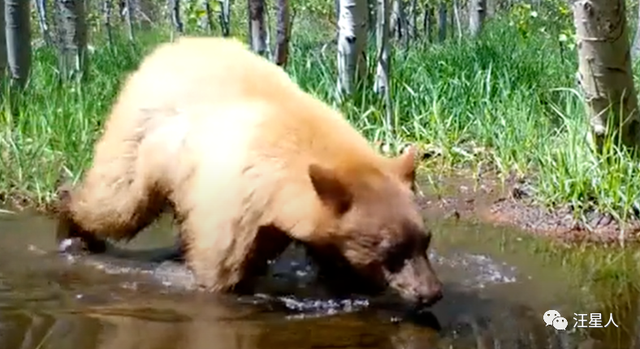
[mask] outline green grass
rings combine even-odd
[[[588,129],[583,103],[579,93],[573,89],[577,65],[574,51],[565,52],[563,58],[557,41],[534,35],[523,38],[504,20],[495,20],[488,25],[479,41],[450,40],[443,44],[434,45],[415,41],[409,49],[395,49],[393,60],[392,95],[396,117],[396,139],[433,145],[443,150],[444,169],[490,163],[503,174],[515,171],[533,177],[536,198],[546,205],[571,204],[581,210],[593,206],[621,217],[627,215],[640,197],[639,166],[623,155],[611,153],[604,159],[593,157],[585,139]],[[91,78],[84,85],[65,88],[56,85],[56,60],[54,52],[46,48],[36,49],[31,80],[23,97],[11,106],[4,102],[3,110],[14,109],[13,115],[5,111],[0,117],[0,192],[25,195],[41,205],[51,200],[55,181],[64,170],[77,179],[90,164],[94,142],[99,135],[103,121],[126,73],[135,68],[141,58],[154,44],[169,39],[165,33],[145,33],[135,48],[122,38],[114,47],[99,46],[91,58]],[[334,105],[335,70],[335,49],[331,44],[323,56],[319,49],[331,39],[333,32],[328,28],[306,28],[304,22],[298,20],[293,34],[291,59],[288,71],[303,89]],[[350,102],[340,106],[354,125],[373,141],[383,140],[386,136],[384,125],[384,107],[380,99],[371,92],[370,82],[365,82],[365,89]]]

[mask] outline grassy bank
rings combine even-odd
[[[582,211],[593,206],[624,219],[640,198],[640,182],[633,180],[640,172],[634,163],[622,155],[610,154],[607,165],[591,155],[584,137],[588,130],[581,97],[573,88],[576,66],[575,51],[562,51],[557,41],[534,35],[523,37],[505,20],[495,20],[489,24],[478,42],[451,40],[441,45],[414,42],[410,48],[396,50],[394,55],[392,93],[397,122],[396,126],[398,140],[418,142],[436,147],[444,152],[438,163],[427,167],[427,171],[446,171],[462,166],[476,168],[488,165],[503,174],[514,172],[529,175],[533,185],[533,194],[545,205],[571,204]],[[97,45],[91,60],[91,78],[88,83],[72,88],[59,88],[55,83],[56,54],[48,48],[36,48],[31,82],[21,99],[11,106],[5,102],[0,120],[0,186],[4,200],[20,196],[41,205],[51,201],[55,181],[64,170],[77,179],[90,163],[94,142],[100,132],[102,123],[126,73],[135,68],[142,56],[158,42],[168,40],[166,33],[146,33],[135,47],[123,39],[110,47]],[[293,33],[291,60],[287,71],[305,89],[333,105],[335,80],[335,50],[332,44],[323,54],[320,48],[333,36],[330,28],[310,30],[299,25]],[[352,102],[341,106],[351,121],[374,142],[385,138],[383,104],[368,88]]]

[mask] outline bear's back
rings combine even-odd
[[[161,44],[143,59],[138,70],[131,74],[124,86],[112,114],[112,123],[125,123],[136,122],[136,110],[145,109],[186,110],[199,108],[201,111],[180,113],[190,119],[204,117],[208,120],[197,121],[191,119],[189,128],[193,137],[198,135],[197,129],[204,130],[203,135],[212,147],[230,148],[234,146],[241,152],[246,145],[271,157],[297,156],[322,162],[347,163],[356,167],[383,160],[375,154],[366,139],[359,134],[340,113],[316,98],[300,89],[281,68],[247,49],[242,43],[234,39],[203,37],[182,37],[174,42]],[[255,145],[243,144],[250,138]],[[210,113],[202,112],[203,108],[209,108]],[[168,114],[159,112],[160,118]]]
[[[170,108],[177,109],[199,104],[231,103],[235,100],[251,98],[272,99],[286,91],[291,92],[296,91],[297,87],[283,70],[265,59],[250,52],[239,42],[233,39],[202,37],[182,37],[174,42],[161,44],[143,59],[138,69],[129,76],[123,87],[118,104],[132,104],[139,108]]]

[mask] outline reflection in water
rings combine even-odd
[[[197,349],[222,348],[242,349],[309,348],[435,348],[436,333],[427,329],[406,325],[396,325],[389,322],[374,321],[365,313],[338,314],[319,321],[312,319],[286,320],[273,314],[259,314],[233,306],[224,306],[222,302],[216,302],[209,299],[191,300],[161,298],[151,301],[135,300],[123,303],[89,307],[76,314],[62,314],[32,317],[23,315],[1,321],[14,325],[13,330],[0,332],[2,348],[37,348],[42,343],[46,343],[42,348],[131,349],[168,349],[172,348]]]
[[[337,315],[328,318],[324,321],[319,322],[314,319],[286,321],[275,317],[271,319],[257,315],[243,319],[228,313],[234,310],[208,304],[195,307],[192,320],[177,323],[157,322],[152,323],[135,318],[112,315],[89,315],[99,317],[105,322],[113,325],[112,332],[108,332],[108,338],[97,349],[132,349],[137,348],[160,349],[171,348],[202,349],[214,347],[221,348],[253,349],[290,348],[393,348],[390,333],[397,332],[399,327],[388,324],[371,322],[358,313]],[[145,333],[157,333],[162,335],[150,339]]]
[[[469,224],[441,225],[434,228],[448,233],[436,241],[434,264],[445,283],[446,297],[433,308],[433,316],[408,316],[387,308],[372,305],[365,299],[338,301],[318,300],[318,292],[313,284],[314,271],[295,250],[274,264],[263,291],[276,297],[259,296],[238,298],[189,291],[192,277],[183,266],[172,264],[157,265],[95,257],[72,261],[45,252],[54,250],[50,222],[42,219],[0,221],[0,348],[19,349],[174,349],[226,348],[233,349],[365,348],[458,349],[629,349],[637,347],[639,291],[629,282],[615,292],[603,286],[585,296],[578,290],[570,290],[561,268],[542,266],[523,249],[510,251],[496,249],[496,228]],[[572,314],[588,309],[603,313],[603,322],[611,312],[619,327],[573,330]],[[147,248],[171,245],[170,228],[166,234],[143,234],[129,246]],[[569,321],[568,331],[558,331],[543,324],[542,315],[547,309],[558,309]]]
[[[639,315],[638,303],[640,300],[640,293],[636,285],[629,282],[623,282],[617,290],[605,289],[602,288],[593,290],[599,300],[600,306],[595,309],[593,313],[600,314],[601,321],[597,326],[604,326],[601,328],[588,328],[587,334],[589,338],[579,349],[621,349],[638,348],[638,328],[639,324],[638,319]],[[605,327],[608,323],[611,317],[613,317],[613,323]],[[584,325],[591,326],[588,322]]]

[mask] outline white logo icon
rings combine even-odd
[[[568,324],[568,322],[564,317],[560,316],[553,319],[553,327],[557,330],[564,330],[567,328]]]
[[[564,330],[568,327],[568,322],[566,318],[562,317],[558,311],[554,310],[549,310],[544,313],[543,317],[544,323],[545,321],[546,326],[552,326],[557,330]]]
[[[559,312],[555,310],[549,310],[545,312],[543,316],[543,319],[546,324],[546,326],[552,325],[553,323],[553,319],[554,319],[561,316]]]

